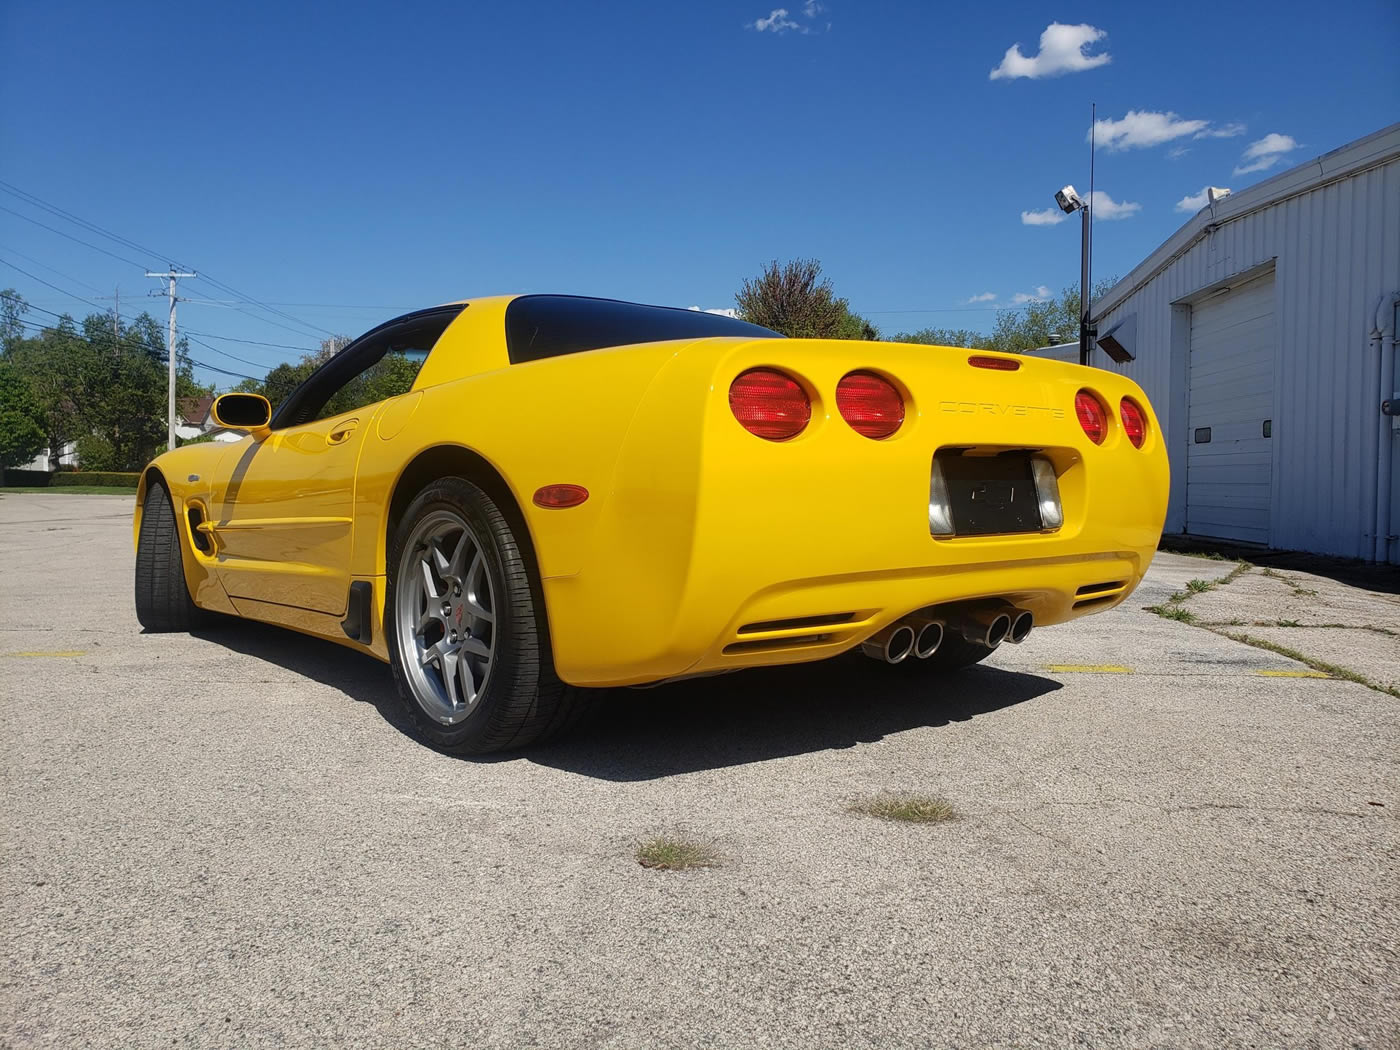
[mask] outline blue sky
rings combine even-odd
[[[1400,7],[1391,0],[1329,4],[942,4],[783,0],[718,0],[696,3],[268,3],[152,5],[11,0],[0,6],[0,179],[232,286],[297,318],[194,302],[181,306],[180,324],[250,365],[196,346],[197,359],[255,375],[296,351],[214,339],[217,335],[310,348],[325,330],[355,334],[400,310],[473,295],[530,291],[576,292],[676,305],[730,306],[738,284],[772,258],[817,256],[840,293],[887,332],[924,326],[990,328],[998,305],[1078,281],[1078,224],[1030,225],[1064,182],[1087,190],[1089,104],[1096,101],[1109,146],[1098,151],[1098,185],[1124,217],[1096,223],[1095,276],[1125,273],[1188,217],[1176,205],[1208,184],[1239,189],[1400,119]],[[153,285],[139,269],[0,211],[0,259],[94,301],[120,284],[124,311]],[[169,260],[111,243],[0,191],[0,204],[157,269]],[[91,308],[3,265],[0,280],[47,310]],[[184,294],[227,301],[231,296],[190,280]]]

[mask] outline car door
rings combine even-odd
[[[356,472],[360,454],[386,401],[409,390],[426,356],[461,306],[419,312],[386,324],[355,341],[319,368],[278,406],[266,437],[249,436],[231,446],[221,462],[212,497],[215,519],[211,522],[220,581],[231,598],[258,600],[342,617],[347,610],[353,540]]]
[[[230,448],[219,474],[223,490],[212,493],[217,516],[212,524],[217,552],[217,572],[229,596],[296,607],[341,616],[346,610],[352,542],[355,467],[378,406],[374,405],[276,431],[260,441],[248,437]]]

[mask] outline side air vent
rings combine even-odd
[[[1080,599],[1074,603],[1073,608],[1078,609],[1113,602],[1120,596],[1116,593],[1104,595],[1103,596]]]
[[[1081,586],[1076,592],[1076,596],[1082,596],[1099,594],[1103,592],[1110,592],[1120,590],[1125,586],[1126,581],[1114,581]]]
[[[821,615],[751,623],[740,627],[737,633],[741,635],[759,633],[772,631],[833,626],[852,622],[855,618],[855,612]]]
[[[189,507],[187,513],[192,543],[196,549],[205,554],[211,553],[212,545],[208,535],[200,530],[199,526],[205,521],[202,507],[195,505]]]
[[[832,634],[814,634],[768,639],[760,639],[731,643],[724,648],[723,653],[729,655],[744,653],[770,651],[781,651],[823,644],[831,640]]]

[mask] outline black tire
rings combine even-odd
[[[416,735],[435,749],[457,754],[480,754],[525,747],[572,730],[592,708],[599,691],[568,686],[555,675],[542,594],[532,572],[532,560],[517,539],[515,529],[495,501],[482,489],[463,478],[449,477],[430,484],[411,503],[396,528],[387,561],[385,633],[396,685],[404,714]],[[417,698],[405,669],[397,618],[398,576],[407,546],[420,520],[444,509],[464,519],[479,542],[495,603],[491,664],[482,692],[462,721],[448,725],[429,714]]]
[[[149,632],[189,631],[207,625],[210,615],[196,606],[189,593],[183,570],[183,556],[173,504],[164,485],[157,480],[148,485],[144,502],[136,553],[134,591],[136,613],[139,622]]]

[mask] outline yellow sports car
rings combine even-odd
[[[971,664],[1033,629],[1113,607],[1133,591],[1151,560],[1164,518],[1169,477],[1163,436],[1141,388],[1115,373],[1018,355],[880,342],[797,340],[721,315],[580,297],[530,295],[472,300],[411,313],[372,330],[325,363],[275,409],[258,394],[230,393],[215,400],[213,420],[242,439],[185,446],[160,456],[143,472],[135,519],[137,616],[149,631],[184,630],[226,614],[274,623],[362,650],[390,663],[407,713],[424,740],[447,751],[484,752],[529,744],[572,723],[597,687],[642,684],[757,666],[817,660],[855,649],[886,663],[947,670]]]

